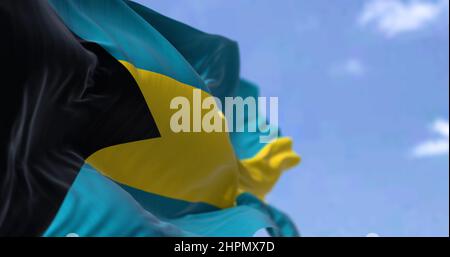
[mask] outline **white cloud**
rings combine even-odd
[[[359,77],[364,75],[366,71],[365,65],[364,64],[360,59],[356,58],[350,58],[332,67],[331,72],[332,75],[343,75],[355,77]]]
[[[372,0],[367,3],[359,19],[359,23],[363,26],[374,24],[380,32],[384,33],[388,37],[393,37],[401,33],[413,31],[421,29],[434,22],[442,15],[446,13],[448,14],[449,0]]]
[[[416,157],[429,157],[436,156],[449,155],[449,121],[437,120],[431,127],[432,131],[440,136],[439,138],[429,140],[422,143],[415,147],[412,154]]]

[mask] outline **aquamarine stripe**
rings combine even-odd
[[[158,197],[149,193],[129,188],[126,190],[121,186],[102,175],[92,167],[86,164],[82,168],[67,194],[56,216],[49,227],[43,235],[49,237],[60,237],[75,234],[81,237],[130,236],[136,237],[161,236],[251,236],[259,230],[265,228],[270,228],[278,232],[279,227],[268,213],[261,210],[259,206],[253,206],[254,202],[248,202],[251,204],[241,204],[233,208],[219,210],[217,209],[212,210],[198,204],[191,204],[192,212],[189,211],[189,203],[160,196]],[[172,210],[179,210],[184,209],[183,215],[167,214]],[[158,212],[152,214],[151,210]],[[161,211],[164,207],[167,211]],[[198,212],[203,208],[204,212]]]
[[[249,193],[242,193],[237,199],[237,205],[242,206],[251,207],[258,210],[271,220],[274,225],[267,228],[268,231],[271,236],[280,237],[296,237],[301,236],[295,225],[288,215],[280,211],[274,207],[267,204],[263,202],[256,197]]]
[[[143,208],[162,219],[173,219],[181,217],[185,215],[201,213],[216,211],[220,209],[214,206],[205,203],[193,203],[181,200],[166,197],[155,194],[150,193],[137,189],[121,184],[119,185],[132,196]]]
[[[62,237],[72,233],[83,237],[126,236],[144,237],[155,236],[185,236],[190,234],[185,232],[173,225],[162,221],[141,207],[139,203],[135,200],[118,185],[102,175],[89,165],[84,165],[73,183],[64,200],[56,216],[49,227],[44,234],[44,236],[57,237]]]
[[[218,211],[200,214],[190,215],[177,219],[171,220],[171,223],[188,231],[194,232],[198,235],[214,237],[251,237],[258,231],[265,228],[277,230],[277,226],[270,217],[259,210],[252,207],[244,205]]]
[[[50,3],[69,29],[84,40],[94,42],[100,45],[104,48],[117,59],[127,61],[131,63],[139,68],[165,75],[184,83],[201,89],[209,93],[209,91],[198,74],[179,52],[155,29],[135,12],[122,0],[68,0],[64,1],[58,0],[49,0]]]
[[[233,95],[239,83],[240,77],[240,61],[238,44],[234,41],[218,35],[214,35],[203,32],[177,21],[164,16],[144,6],[131,1],[125,1],[129,6],[170,42],[184,57],[197,72],[205,83],[213,95],[220,98]]]
[[[240,160],[247,159],[254,157],[267,143],[260,143],[260,135],[268,135],[263,133],[258,130],[258,128],[256,132],[249,132],[247,128],[242,132],[230,132],[230,139],[236,154]],[[244,99],[250,97],[257,99],[259,95],[258,87],[251,83],[245,80],[241,80],[239,86],[237,87],[234,97],[241,97]],[[246,127],[252,126],[259,127],[261,123],[266,121],[266,117],[261,117],[259,120],[257,115],[250,115],[246,110],[244,117],[244,123]]]
[[[129,187],[125,185],[120,185],[129,193],[147,210],[161,219],[169,222],[186,231],[203,236],[223,237],[246,236],[252,236],[259,230],[265,228],[269,229],[279,235],[279,226],[274,221],[269,214],[260,210],[261,201],[257,200],[257,206],[254,201],[249,202],[249,207],[244,204],[236,207],[223,210],[205,203],[192,203],[180,200],[173,199],[153,194]],[[243,198],[249,197],[242,195]]]

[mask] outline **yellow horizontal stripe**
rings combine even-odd
[[[256,155],[252,158],[241,161],[241,168],[239,180],[239,192],[250,192],[262,200],[270,191],[278,180],[281,175],[284,171],[297,165],[301,160],[299,156],[292,150],[292,140],[289,138],[280,138],[268,144]]]
[[[120,62],[128,69],[138,83],[161,134],[161,138],[157,138],[108,147],[97,152],[88,158],[87,162],[114,180],[129,186],[149,192],[172,198],[193,202],[204,202],[222,208],[233,206],[238,190],[238,184],[239,166],[227,133],[223,132],[207,133],[203,132],[195,133],[174,133],[170,127],[170,118],[177,110],[170,110],[170,101],[177,96],[184,96],[192,102],[194,88],[163,75],[137,68],[125,61]],[[208,94],[202,91],[202,99],[207,98]]]
[[[192,103],[194,87],[182,83],[163,75],[137,68],[125,61],[121,61],[136,80],[154,118],[162,137],[108,147],[97,152],[88,158],[87,162],[105,175],[118,182],[144,191],[176,199],[192,202],[201,202],[210,204],[220,208],[225,208],[233,206],[237,195],[243,192],[250,192],[262,199],[272,188],[284,170],[293,167],[301,160],[292,149],[292,141],[288,138],[280,138],[267,145],[254,157],[246,160],[238,161],[235,155],[227,132],[220,132],[174,133],[170,127],[170,119],[177,110],[170,110],[170,103],[173,98],[179,96],[186,97]],[[202,100],[211,95],[202,91]]]

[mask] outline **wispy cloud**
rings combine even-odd
[[[449,156],[449,121],[440,120],[436,120],[431,127],[432,132],[438,135],[439,137],[435,139],[431,139],[424,142],[415,147],[413,151],[413,155],[420,158],[425,157],[440,156],[445,155]]]
[[[366,4],[364,9],[359,18],[359,23],[363,26],[374,24],[378,30],[388,37],[392,37],[405,32],[409,32],[421,29],[434,22],[442,15],[446,12],[448,15],[449,0],[371,0]]]
[[[362,60],[361,60],[357,58],[350,58],[335,65],[331,68],[331,73],[332,75],[345,76],[358,77],[363,76],[366,72],[366,68]]]

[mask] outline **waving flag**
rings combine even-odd
[[[258,229],[267,228],[273,236],[297,236],[298,232],[287,216],[264,202],[264,197],[271,189],[283,171],[296,165],[300,159],[292,150],[290,138],[280,138],[267,143],[259,142],[260,132],[175,133],[170,127],[171,115],[170,102],[174,97],[183,96],[192,100],[194,90],[201,90],[201,99],[213,96],[220,98],[231,96],[258,97],[257,87],[241,79],[239,73],[239,51],[236,43],[223,37],[207,34],[168,18],[134,2],[119,0],[43,0],[18,1],[7,0],[0,3],[0,19],[4,38],[1,42],[3,62],[7,65],[3,78],[2,101],[0,110],[3,120],[0,132],[0,235],[65,236],[72,233],[82,236],[252,236]],[[259,122],[255,117],[245,115],[246,125]]]

